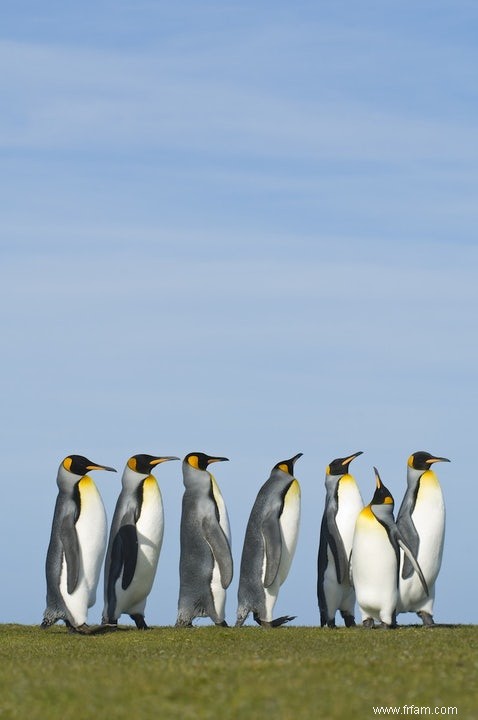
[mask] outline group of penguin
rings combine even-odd
[[[434,589],[442,558],[445,522],[444,496],[431,464],[448,459],[419,450],[408,459],[407,489],[395,523],[393,513],[394,501],[375,467],[376,489],[371,502],[365,507],[349,465],[361,452],[332,461],[325,471],[326,498],[320,533],[317,590],[321,626],[334,627],[337,611],[342,615],[346,627],[355,626],[354,607],[358,602],[364,627],[395,627],[398,612],[417,612],[424,625],[433,625]],[[140,630],[146,630],[145,606],[153,584],[163,539],[164,516],[161,493],[152,469],[178,457],[137,454],[127,460],[109,534],[103,501],[89,472],[96,470],[117,471],[113,468],[92,462],[82,455],[70,455],[61,462],[57,476],[58,491],[46,560],[47,603],[41,627],[46,628],[62,620],[71,632],[89,634],[116,629],[120,616],[128,614]],[[233,565],[228,515],[220,489],[208,466],[229,459],[192,451],[182,461],[184,489],[180,528],[180,584],[176,627],[189,627],[197,617],[209,617],[217,626],[226,626],[225,615],[226,591],[233,578]],[[271,628],[289,622],[294,616],[272,617],[279,590],[288,575],[296,547],[300,521],[301,492],[293,468],[301,453],[276,464],[258,493],[247,524],[241,560],[236,627],[241,627],[251,612],[259,626]],[[94,605],[104,559],[104,606],[101,625],[91,628],[87,623],[88,609]]]

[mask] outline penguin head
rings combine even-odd
[[[191,452],[184,458],[183,465],[191,467],[197,470],[207,470],[208,465],[217,462],[228,461],[228,458],[225,457],[211,456],[201,452]]]
[[[80,455],[73,455],[73,454],[66,457],[59,467],[67,472],[81,477],[86,475],[89,471],[96,470],[104,470],[113,472],[117,471],[113,468],[108,466],[100,465],[91,461],[84,456]]]
[[[172,460],[179,460],[179,458],[175,456],[154,456],[147,454],[138,454],[131,456],[127,462],[127,467],[134,472],[144,475],[148,475],[152,473],[152,468],[158,464]]]
[[[375,516],[380,520],[393,519],[394,500],[390,492],[382,482],[378,471],[376,467],[374,467],[374,471],[376,480],[376,487],[374,495],[370,503],[370,506]]]
[[[450,460],[446,458],[442,457],[434,456],[429,453],[425,451],[417,451],[410,456],[407,463],[408,467],[413,470],[417,470],[424,471],[429,470],[432,464],[438,462],[450,462]]]
[[[297,460],[302,457],[303,453],[299,453],[288,460],[281,461],[274,466],[273,470],[280,470],[292,476],[293,476],[294,472],[294,465]]]
[[[60,464],[57,476],[57,484],[61,491],[70,492],[77,482],[90,471],[95,470],[103,470],[117,472],[114,468],[108,466],[100,465],[91,461],[84,456],[72,454],[66,457]]]
[[[212,456],[199,452],[192,452],[185,456],[182,465],[183,482],[186,490],[190,489],[191,491],[208,493],[210,491],[212,474],[206,470],[210,464],[217,462],[228,461],[227,457]]]
[[[338,458],[334,460],[327,466],[326,471],[326,476],[340,476],[344,475],[348,473],[350,463],[357,457],[363,454],[363,451],[359,451],[349,456],[342,458]]]

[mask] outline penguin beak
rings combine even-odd
[[[209,457],[207,461],[207,465],[211,464],[212,463],[225,461],[229,461],[229,459],[225,457]]]
[[[382,484],[382,482],[378,471],[376,467],[375,466],[373,467],[376,479],[376,488],[379,489],[381,488]]]
[[[446,458],[442,457],[433,457],[426,460],[426,463],[430,465],[436,462],[450,462],[450,460]]]
[[[356,458],[362,454],[363,454],[363,451],[359,451],[354,454],[350,456],[342,461],[342,466],[346,467]]]
[[[118,472],[115,468],[107,466],[92,464],[87,466],[87,470],[89,471],[94,470],[102,470],[114,472]]]
[[[158,457],[150,461],[150,466],[155,466],[161,463],[174,460],[180,460],[180,458],[175,456],[166,456],[162,457]]]

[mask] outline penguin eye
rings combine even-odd
[[[70,457],[68,457],[64,459],[63,463],[63,467],[68,471],[72,470],[71,469],[72,463],[72,458]]]
[[[134,471],[136,471],[137,467],[137,461],[135,457],[131,457],[128,461],[127,464],[130,469]]]

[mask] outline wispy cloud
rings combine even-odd
[[[241,37],[242,45],[235,38],[230,48],[220,41],[212,48],[194,44],[194,52],[183,45],[126,53],[3,41],[0,45],[0,61],[7,70],[0,81],[3,96],[8,98],[7,111],[1,115],[2,147],[34,148],[111,149],[121,152],[121,147],[156,151],[162,148],[191,149],[201,153],[235,155],[245,153],[258,157],[293,157],[310,160],[371,161],[397,164],[425,161],[469,163],[477,155],[476,131],[470,117],[450,117],[444,112],[432,117],[401,102],[399,108],[388,101],[390,93],[386,74],[374,72],[376,95],[345,92],[321,93],[321,84],[329,88],[335,77],[341,82],[340,46],[328,51],[319,49],[312,60],[334,58],[326,76],[318,62],[318,77],[315,85],[307,67],[309,89],[297,94],[287,81],[281,87],[279,74],[291,64],[296,72],[307,65],[307,54],[296,61],[294,41],[291,54],[278,55],[282,40],[295,36],[282,27],[273,36],[260,39],[270,43],[269,53],[280,65],[274,72],[274,82],[264,85],[259,66],[257,79],[248,54],[252,48],[268,69],[261,71],[270,78],[270,60],[256,37]],[[374,58],[358,58],[368,66]],[[391,76],[399,78],[397,67]],[[383,100],[377,92],[382,85]]]

